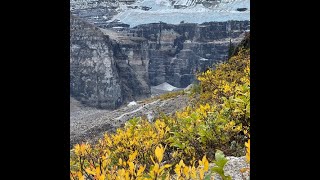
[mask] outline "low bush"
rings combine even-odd
[[[104,138],[94,145],[90,145],[85,143],[76,145],[71,151],[70,168],[70,177],[73,179],[93,179],[97,180],[112,179],[199,179],[209,178],[205,174],[217,173],[224,179],[230,179],[222,171],[226,161],[222,152],[227,155],[242,156],[246,156],[249,163],[250,159],[250,50],[240,50],[237,55],[232,57],[226,62],[219,65],[213,70],[208,70],[198,75],[198,79],[200,83],[193,95],[194,103],[184,109],[169,116],[163,115],[151,123],[142,118],[134,118],[128,121],[124,128],[118,128],[115,134],[105,133]],[[168,99],[184,93],[179,91],[158,97],[161,99]],[[217,162],[217,167],[212,169],[208,169],[209,162]]]

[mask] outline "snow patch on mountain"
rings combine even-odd
[[[138,104],[134,101],[130,101],[132,102],[129,102],[127,106],[129,107],[137,105]]]
[[[124,23],[128,24],[132,27],[142,24],[163,22],[171,24],[179,24],[182,20],[186,23],[199,23],[215,21],[221,22],[225,21],[234,20],[244,21],[245,20],[250,20],[250,0],[223,0],[218,4],[211,8],[205,7],[201,4],[190,5],[191,0],[181,0],[175,3],[188,6],[180,9],[174,7],[169,0],[140,0],[131,5],[140,7],[144,6],[152,9],[146,10],[140,9],[131,9],[123,8],[120,13],[113,17],[110,22],[117,19]],[[246,11],[238,11],[237,8],[246,8]]]
[[[165,91],[172,91],[178,88],[174,86],[173,86],[170,84],[166,82],[163,83],[156,86],[153,86],[152,88]]]

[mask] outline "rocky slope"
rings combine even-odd
[[[124,125],[126,121],[134,117],[141,117],[143,116],[149,119],[149,121],[153,121],[159,114],[161,112],[168,114],[174,113],[175,111],[187,106],[188,102],[188,95],[180,95],[180,96],[173,98],[165,100],[156,100],[149,103],[137,102],[137,104],[132,106],[123,106],[116,110],[106,110],[94,108],[85,107],[79,102],[73,98],[70,98],[70,148],[77,143],[89,141],[89,142],[93,142],[102,137],[105,132],[114,132],[116,128],[120,127]]]

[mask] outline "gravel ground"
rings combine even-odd
[[[228,161],[224,168],[225,174],[226,175],[230,175],[232,178],[232,180],[249,180],[250,172],[248,171],[241,173],[241,169],[244,168],[250,168],[250,166],[246,161],[246,160],[245,156],[239,157],[235,157],[231,156],[229,157],[225,157],[229,160]],[[222,179],[219,175],[215,174],[214,176],[214,180],[222,180]],[[213,167],[214,165],[214,163],[213,163],[208,166]]]
[[[103,110],[94,108],[86,107],[82,105],[76,100],[70,97],[70,148],[77,143],[88,141],[90,142],[94,142],[98,139],[103,136],[104,132],[115,132],[116,128],[123,126],[126,121],[134,117],[138,117],[145,116],[151,121],[158,115],[160,111],[161,111],[167,114],[173,113],[177,110],[187,106],[188,102],[188,95],[181,95],[172,99],[162,100],[157,100],[147,104],[144,104],[137,102],[137,105],[131,106],[130,107],[124,106],[112,111],[113,110]]]

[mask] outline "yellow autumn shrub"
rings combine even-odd
[[[196,168],[195,165],[189,166],[185,165],[182,160],[176,165],[174,170],[176,173],[176,175],[172,175],[168,169],[173,165],[167,164],[163,162],[163,158],[165,153],[165,149],[161,144],[155,148],[154,154],[147,158],[153,163],[147,172],[146,165],[141,164],[137,159],[138,152],[136,151],[130,154],[128,160],[124,161],[120,157],[117,162],[113,164],[108,153],[102,156],[100,160],[99,159],[99,164],[93,165],[94,157],[87,154],[75,154],[79,160],[78,169],[70,170],[70,178],[76,180],[85,179],[104,180],[108,179],[121,180],[130,180],[134,179],[141,180],[170,179],[185,180],[190,178],[204,180],[204,173],[208,172],[209,168],[209,163],[205,155],[199,162],[199,164]]]
[[[200,74],[198,77],[202,91],[200,101],[215,101],[219,103],[223,103],[221,97],[228,97],[234,94],[237,86],[247,83],[250,84],[250,51],[241,49],[237,56],[232,57],[225,63],[219,65],[213,70],[208,70]]]
[[[126,180],[133,179],[204,179],[206,173],[210,171],[207,165],[214,160],[215,154],[215,150],[220,149],[227,155],[242,156],[246,154],[247,159],[250,160],[250,139],[248,142],[250,131],[250,50],[241,50],[238,54],[230,58],[227,62],[220,64],[213,70],[208,70],[198,75],[199,84],[200,90],[198,95],[193,94],[194,103],[170,116],[163,115],[151,123],[142,118],[134,118],[128,121],[124,127],[119,129],[114,133],[106,133],[102,139],[96,144],[92,145],[85,143],[75,145],[71,151],[70,166],[70,179],[92,179],[96,180],[113,179],[122,179]]]
[[[248,142],[245,143],[246,149],[246,159],[249,164],[250,160],[250,140],[249,138]]]

